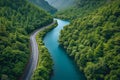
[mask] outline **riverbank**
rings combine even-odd
[[[53,62],[49,53],[46,47],[44,46],[43,39],[47,32],[48,32],[52,29],[57,26],[57,21],[55,21],[54,24],[50,25],[51,26],[46,27],[40,31],[40,32],[36,34],[36,39],[38,46],[38,53],[39,51],[38,58],[38,63],[35,71],[33,75],[32,80],[49,80],[50,78],[50,74],[52,70]]]
[[[46,28],[47,27],[52,25],[55,24],[55,20],[54,22],[47,26],[45,26],[36,30],[32,33],[30,35],[30,47],[31,53],[30,57],[29,62],[28,62],[23,74],[20,78],[19,80],[30,80],[34,71],[36,68],[38,60],[38,48],[36,40],[36,36],[38,32]]]
[[[63,28],[64,26],[69,25],[69,21],[62,20],[60,19],[56,19],[58,23],[58,26],[49,32],[48,32],[44,38],[44,43],[47,48],[48,49],[51,56],[54,64],[53,67],[53,75],[52,75],[50,80],[85,80],[85,78],[83,74],[82,75],[82,71],[81,73],[78,68],[75,64],[73,60],[68,56],[66,52],[63,48],[59,47],[59,43],[58,41],[60,32]]]

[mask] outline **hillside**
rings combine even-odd
[[[35,30],[36,29],[46,25],[52,23],[53,20],[51,16],[47,13],[41,9],[33,5],[27,1],[25,0],[17,0],[19,1],[13,0],[0,0],[0,80],[18,80],[21,75],[23,72],[25,67],[28,62],[29,56],[30,56],[29,41],[29,34]]]
[[[49,4],[47,1],[43,0],[28,0],[35,4],[39,6],[48,12],[52,13],[52,14],[56,12],[58,10],[56,9],[50,5]]]
[[[106,3],[108,0],[91,0],[93,1],[89,0],[75,0],[74,2],[74,6],[71,7],[67,9],[58,11],[55,15],[55,17],[58,17],[59,18],[72,20],[77,18],[85,16],[97,9]]]
[[[61,32],[60,39],[59,38],[60,45],[64,47],[68,53],[68,55],[72,57],[75,61],[79,68],[85,75],[87,79],[88,80],[120,80],[120,53],[119,55],[120,51],[120,1],[118,0],[102,0],[98,2],[97,0],[91,1],[87,0],[79,3],[82,3],[80,4],[78,3],[79,7],[78,5],[80,11],[78,12],[73,9],[72,10],[68,15],[69,18],[72,18],[71,24],[65,27],[64,28]],[[68,13],[66,12],[62,12],[65,13],[60,15],[65,15]],[[77,17],[77,19],[74,19],[73,16]],[[90,4],[93,3],[94,2],[94,4]],[[90,13],[85,13],[88,12]]]
[[[64,9],[65,9],[74,5],[74,0],[45,0],[49,2],[48,3],[54,7],[59,10]]]

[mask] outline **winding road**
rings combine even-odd
[[[55,21],[49,25],[43,27],[34,31],[30,36],[30,39],[31,51],[32,49],[31,54],[31,58],[30,56],[29,62],[27,66],[21,79],[19,80],[31,80],[32,75],[36,68],[38,60],[39,51],[38,50],[38,46],[36,40],[36,36],[38,33],[39,32],[49,26],[53,25],[55,22]]]

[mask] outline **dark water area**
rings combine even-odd
[[[79,70],[72,59],[69,57],[64,49],[60,47],[58,41],[60,32],[63,28],[65,26],[69,24],[69,23],[68,21],[64,21],[59,19],[56,19],[58,23],[58,26],[49,32],[47,34],[44,38],[44,43],[48,50],[49,50],[50,54],[52,57],[54,63],[53,70],[53,75],[51,76],[51,80],[85,80],[85,77],[84,76]]]

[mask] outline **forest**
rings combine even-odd
[[[68,5],[60,6],[55,4],[59,4],[58,0],[55,1],[53,5],[58,7],[53,7],[48,4],[48,2],[49,2],[53,3],[49,0],[0,0],[0,80],[19,80],[22,76],[24,72],[26,65],[27,65],[31,55],[30,44],[30,40],[29,38],[31,33],[35,30],[42,27],[50,24],[53,22],[53,18],[51,14],[55,13],[53,16],[57,18],[69,20],[70,24],[66,26],[61,30],[59,38],[60,47],[61,46],[65,49],[68,54],[75,62],[80,71],[82,71],[87,79],[88,80],[120,80],[120,0],[69,0],[70,2],[65,1],[61,0],[61,4],[65,3]],[[58,25],[56,21],[55,24],[51,26],[50,26],[39,33],[36,37],[37,42],[40,55],[37,57],[39,57],[38,64],[36,68],[35,72],[33,72],[32,80],[49,80],[51,75],[53,66],[54,64],[48,50],[45,46],[43,42],[43,39],[47,32],[48,32]],[[54,8],[57,8],[60,10],[56,13],[57,9]],[[41,2],[39,3],[41,4],[37,4],[37,1]],[[72,6],[69,5],[71,4]],[[67,9],[62,9],[65,8]]]
[[[72,8],[62,12],[57,13],[57,16],[63,18],[72,20],[70,25],[64,27],[64,28],[61,32],[61,34],[59,38],[60,45],[64,47],[68,54],[70,56],[73,58],[79,68],[85,75],[87,79],[88,80],[120,80],[120,36],[120,1],[118,0],[103,0],[99,1],[95,0],[92,1],[88,0],[83,1],[83,0],[77,0],[78,2],[77,7],[81,7],[77,10],[76,9],[76,13],[73,12],[75,12],[74,7],[72,10]],[[71,12],[71,13],[68,12],[72,11]],[[67,13],[67,17],[66,15]]]
[[[52,14],[53,14],[58,11],[57,10],[57,9],[50,5],[49,4],[46,0],[28,0],[31,2],[35,4],[36,5],[37,5],[46,11]]]
[[[74,5],[74,1],[76,0],[46,0],[48,3],[59,11],[67,9],[73,5]]]
[[[74,0],[74,4],[72,4],[72,6],[67,9],[64,9],[60,11],[56,12],[55,16],[54,14],[55,17],[67,20],[71,20],[82,17],[86,16],[100,7],[108,1],[106,0],[91,0],[93,1],[89,0]]]
[[[28,60],[30,56],[29,34],[34,30],[41,27],[51,23],[53,22],[53,18],[46,12],[36,6],[25,0],[0,0],[0,80],[17,80],[20,78],[23,73],[24,69],[28,62]]]

